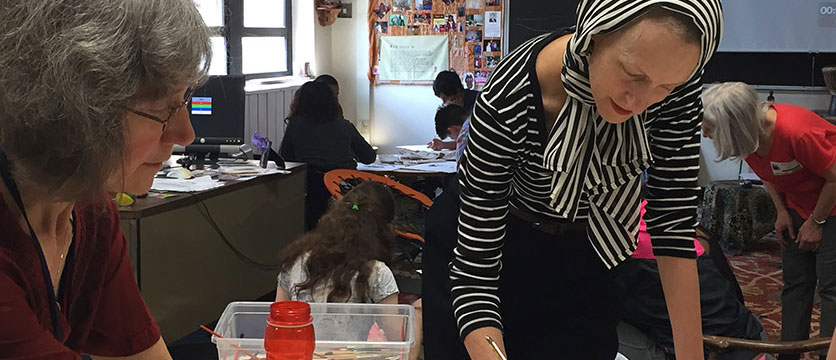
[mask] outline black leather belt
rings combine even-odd
[[[510,206],[509,209],[510,214],[530,224],[533,229],[552,235],[562,235],[568,232],[585,232],[587,228],[587,223],[586,219],[573,222],[566,220],[547,219]]]

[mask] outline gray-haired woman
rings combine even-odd
[[[821,336],[830,336],[836,324],[836,221],[833,217],[836,213],[836,127],[808,109],[789,104],[769,103],[760,100],[754,89],[744,83],[731,82],[712,86],[703,93],[704,107],[703,135],[713,140],[720,160],[731,158],[743,158],[764,183],[777,210],[775,229],[782,249],[784,286],[782,292],[782,341],[808,339],[814,293],[817,281],[821,300]],[[799,358],[782,355],[781,359]]]
[[[204,80],[210,56],[209,32],[192,0],[5,0],[0,3],[0,90],[0,196],[0,328],[0,358],[54,359],[107,358],[140,359],[170,359],[158,328],[142,299],[134,279],[124,235],[120,230],[117,210],[107,192],[146,193],[156,172],[170,155],[173,144],[189,144],[195,136],[186,111],[182,110],[189,88]]]

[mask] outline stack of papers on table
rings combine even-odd
[[[402,165],[379,163],[366,164],[358,163],[357,170],[362,171],[373,172],[377,171],[382,172],[387,171],[391,172],[405,167]]]
[[[191,192],[205,191],[224,186],[222,182],[212,179],[211,176],[202,176],[191,179],[154,178],[153,184],[151,190],[162,191]]]
[[[399,172],[430,173],[447,173],[451,174],[456,173],[457,169],[457,163],[454,161],[443,161],[441,162],[437,162],[420,164],[405,166],[397,170]]]

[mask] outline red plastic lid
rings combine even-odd
[[[304,326],[312,323],[311,309],[308,303],[299,301],[282,301],[278,302],[274,302],[270,307],[270,315],[267,321],[271,325],[287,327]]]

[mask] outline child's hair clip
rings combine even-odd
[[[351,209],[357,211],[359,210],[359,206],[355,204],[354,203],[351,207]]]

